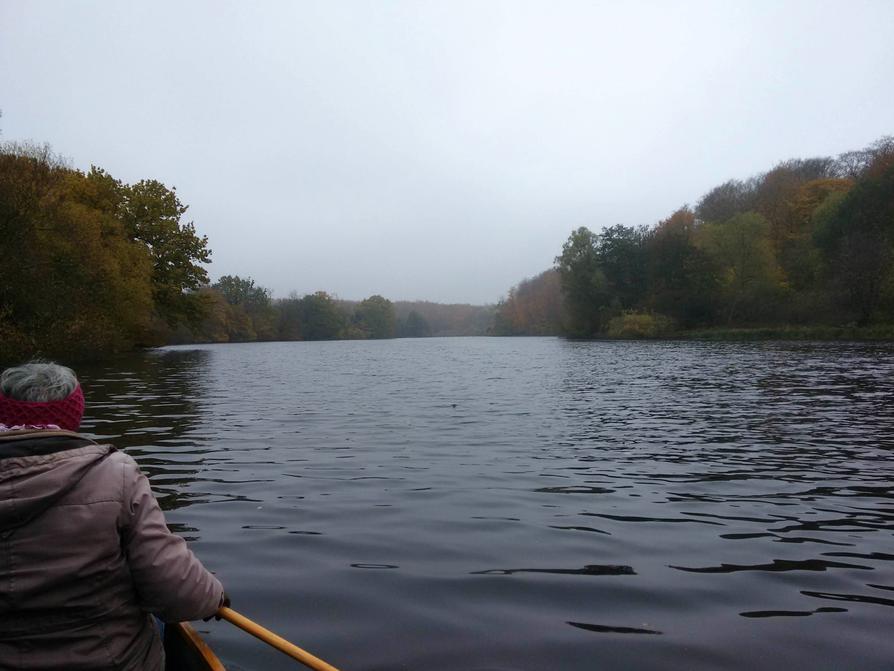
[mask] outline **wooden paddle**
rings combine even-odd
[[[218,616],[259,639],[310,668],[316,671],[339,671],[338,669],[263,627],[228,607],[220,607],[217,612]]]

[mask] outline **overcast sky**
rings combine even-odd
[[[455,2],[59,2],[4,0],[0,4],[0,139],[47,142],[79,169],[95,164],[128,182],[151,177],[177,189],[200,233],[208,235],[213,253],[212,280],[229,273],[250,276],[280,297],[322,289],[351,300],[379,293],[389,298],[481,303],[496,302],[512,285],[549,267],[572,228],[655,223],[730,177],[745,178],[787,158],[837,154],[894,133],[894,1],[733,2]]]

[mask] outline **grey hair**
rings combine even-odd
[[[51,362],[32,362],[4,370],[0,377],[0,393],[10,398],[22,401],[43,402],[62,400],[66,398],[76,389],[78,382],[76,375],[71,369]]]

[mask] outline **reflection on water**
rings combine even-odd
[[[891,669],[894,616],[894,344],[752,344],[576,342],[495,338],[233,345],[167,349],[80,372],[88,398],[86,430],[125,449],[145,468],[172,524],[222,578],[238,609],[346,669],[790,669]],[[224,623],[201,625],[232,669],[288,669],[292,665]]]
[[[199,446],[202,434],[200,408],[205,389],[201,381],[209,367],[210,353],[201,350],[165,352],[115,361],[102,368],[79,370],[88,404],[81,430],[97,440],[108,440],[137,459],[151,480],[154,491],[164,510],[171,510],[207,498],[187,490],[186,485],[195,479],[209,450]]]
[[[599,625],[587,623],[568,622],[569,625],[588,631],[599,633],[626,634],[651,634],[660,635],[662,632],[646,629],[641,629],[630,627],[622,627]]]

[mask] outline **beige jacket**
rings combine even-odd
[[[170,532],[148,482],[132,458],[110,446],[97,444],[67,431],[13,431],[0,434],[0,669],[153,670],[162,668],[163,650],[151,613],[167,621],[199,619],[213,614],[223,600],[223,587],[189,550],[184,540]]]

